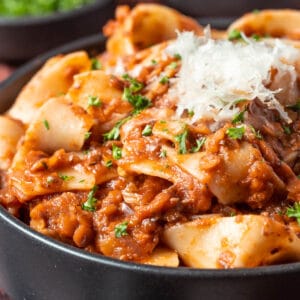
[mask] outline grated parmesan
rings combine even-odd
[[[271,107],[277,109],[285,120],[289,120],[288,116],[283,107],[276,98],[276,94],[280,89],[274,91],[267,88],[271,80],[271,69],[277,70],[276,77],[288,72],[291,79],[289,83],[291,87],[296,86],[297,74],[293,65],[300,57],[300,51],[278,39],[271,42],[261,41],[257,42],[245,37],[243,42],[233,42],[226,40],[214,40],[210,38],[209,28],[203,37],[197,37],[191,32],[178,33],[177,39],[168,46],[166,50],[169,55],[180,54],[182,58],[182,66],[176,77],[172,82],[168,95],[177,100],[177,115],[181,115],[185,109],[194,111],[193,121],[205,117],[210,117],[218,121],[231,118],[239,111],[234,105],[237,100],[242,99],[252,100],[257,98]]]

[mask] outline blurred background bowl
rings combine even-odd
[[[101,32],[103,27],[107,20],[113,17],[114,9],[114,1],[110,0],[96,0],[95,2],[85,5],[80,8],[65,12],[59,12],[44,16],[33,17],[31,16],[11,18],[0,17],[0,60],[15,63],[19,63],[29,59],[35,56],[65,43],[72,41],[81,37]]]

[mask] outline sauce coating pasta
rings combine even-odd
[[[300,131],[299,72],[300,50],[295,33],[300,15],[299,11],[263,11],[243,17],[231,25],[227,32],[205,29],[195,21],[169,8],[152,4],[141,4],[131,10],[124,5],[117,9],[116,18],[105,26],[104,31],[108,38],[106,51],[95,58],[91,58],[83,51],[55,57],[49,60],[22,90],[11,109],[0,118],[0,203],[10,212],[37,231],[61,241],[88,251],[123,260],[170,267],[186,266],[198,268],[221,268],[252,267],[300,260]],[[276,21],[289,17],[285,14],[293,14],[293,23],[281,30]],[[271,29],[262,25],[256,31],[256,19],[267,23],[266,13],[273,16]]]

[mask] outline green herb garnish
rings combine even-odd
[[[113,164],[112,160],[107,160],[109,161],[106,161],[105,165],[107,168],[111,168],[113,165]]]
[[[179,53],[175,53],[177,54],[174,54],[174,58],[180,60],[182,59],[181,55]]]
[[[113,158],[117,160],[122,158],[122,149],[119,147],[115,145],[112,145],[112,154]]]
[[[241,127],[236,127],[228,128],[226,132],[226,134],[227,134],[229,138],[234,139],[240,139],[238,140],[242,139],[243,136],[245,132],[245,127],[243,126]]]
[[[242,38],[241,32],[239,30],[235,29],[233,29],[233,30],[229,32],[228,37],[228,38],[230,41],[237,40]]]
[[[163,150],[161,150],[159,157],[162,158],[166,158],[167,157],[167,153],[165,149]]]
[[[104,140],[108,141],[109,140],[118,140],[120,137],[120,127],[128,121],[131,117],[131,116],[128,117],[123,119],[117,122],[113,128],[107,133],[103,134]]]
[[[179,154],[186,154],[187,152],[186,143],[188,132],[188,130],[185,130],[183,133],[175,136],[176,141],[179,143]]]
[[[291,134],[291,130],[289,126],[283,125],[282,126],[282,127],[284,131],[285,134],[290,135]]]
[[[205,143],[206,139],[207,138],[203,137],[201,138],[196,140],[196,146],[192,147],[191,151],[192,153],[199,152]]]
[[[232,124],[236,124],[240,122],[243,122],[244,120],[244,114],[246,110],[244,110],[240,112],[236,114],[235,114],[232,120]]]
[[[125,222],[121,223],[115,226],[114,233],[115,231],[115,237],[120,238],[124,236],[127,236],[128,234],[127,232],[128,222]]]
[[[147,125],[146,125],[142,132],[142,135],[145,136],[150,136],[152,133],[152,128],[149,124]]]
[[[91,136],[91,132],[86,132],[84,135],[84,140],[88,140],[90,137]]]
[[[163,76],[160,80],[159,83],[165,85],[163,84],[167,84],[169,82],[169,78],[167,76]]]
[[[300,203],[295,202],[294,205],[295,206],[291,206],[287,208],[286,215],[291,218],[292,217],[296,218],[299,225],[300,223]]]
[[[124,74],[122,77],[124,80],[130,83],[129,88],[130,92],[133,93],[139,92],[144,87],[143,83],[140,82],[133,78],[127,74]]]
[[[44,127],[48,130],[50,130],[50,126],[48,121],[46,119],[43,121]]]
[[[86,211],[94,212],[96,210],[96,206],[97,200],[95,197],[95,195],[98,189],[98,186],[95,185],[89,193],[88,196],[87,200],[82,205],[82,209]]]
[[[263,137],[260,132],[261,131],[257,130],[252,126],[250,126],[251,128],[252,133],[254,134],[256,138],[261,140],[262,138],[263,140]]]
[[[98,70],[102,69],[102,65],[100,61],[96,58],[92,58],[91,61],[91,69],[94,70]]]
[[[64,181],[69,181],[74,179],[76,177],[67,175],[60,174],[57,176],[60,176],[58,177]]]
[[[88,96],[88,106],[100,107],[102,104],[101,99],[100,101],[99,97],[95,96]]]
[[[178,63],[177,62],[173,62],[169,64],[169,67],[172,69],[176,69],[178,67]]]

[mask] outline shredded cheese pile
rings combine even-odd
[[[271,70],[275,69],[278,75],[289,72],[291,76],[290,86],[295,85],[297,77],[294,64],[300,57],[299,50],[279,40],[257,42],[244,37],[243,42],[233,42],[226,40],[212,40],[208,29],[204,37],[197,37],[191,32],[178,33],[177,39],[169,45],[166,50],[169,55],[180,54],[182,58],[182,65],[176,79],[173,80],[169,93],[170,97],[177,99],[177,115],[181,115],[185,109],[194,112],[193,121],[204,117],[213,118],[218,121],[230,118],[239,110],[234,106],[238,99],[252,100],[258,98],[263,102],[278,110],[284,119],[288,119],[286,112],[276,98],[276,93],[280,90],[274,91],[267,88],[271,78]]]

